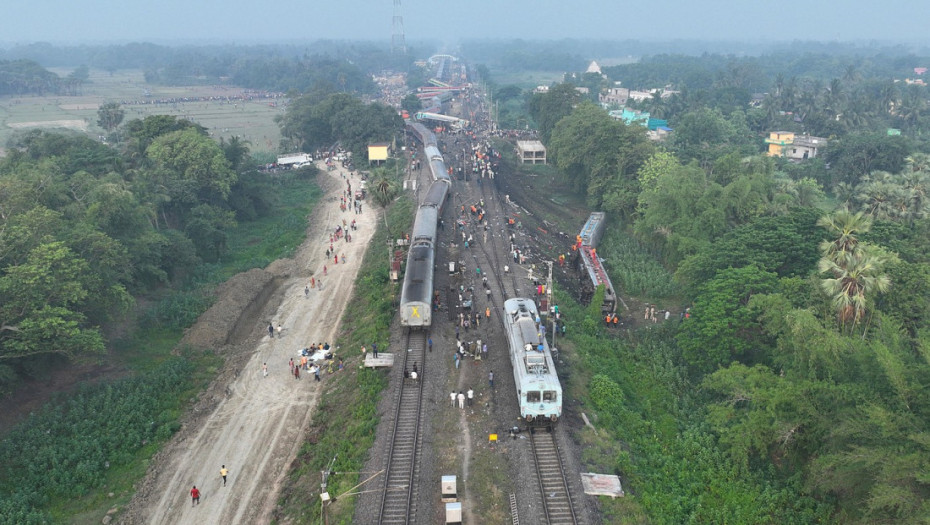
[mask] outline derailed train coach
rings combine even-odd
[[[562,391],[548,344],[542,334],[538,322],[538,313],[534,300],[526,298],[513,298],[505,301],[504,307],[510,350],[510,354],[520,410],[520,417],[528,424],[550,424],[558,421],[562,413]]]

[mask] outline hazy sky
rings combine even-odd
[[[403,0],[402,12],[407,39],[438,38],[450,43],[469,37],[520,38],[561,38],[763,40],[851,40],[874,39],[896,41],[926,40],[930,9],[929,0],[811,0],[803,3],[754,0]],[[250,0],[3,0],[0,10],[0,44],[48,41],[52,43],[150,41],[169,44],[173,41],[211,41],[243,43],[326,38],[390,40],[393,0]]]

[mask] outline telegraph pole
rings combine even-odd
[[[325,511],[326,505],[332,499],[327,491],[327,485],[329,476],[335,472],[333,470],[338,454],[333,457],[326,470],[321,472],[322,481],[321,482],[321,513],[324,525],[328,525],[328,517]]]
[[[551,322],[552,341],[551,350],[553,354],[557,355],[558,351],[556,345],[556,321],[557,307],[554,303],[553,280],[552,274],[553,266],[553,261],[547,261],[548,269],[546,294]]]

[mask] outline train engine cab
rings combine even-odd
[[[561,387],[557,380],[553,382],[545,375],[536,380],[527,379],[518,391],[520,398],[520,405],[521,419],[527,423],[555,423],[561,416]]]
[[[562,401],[562,392],[548,345],[536,322],[537,314],[536,304],[530,299],[521,298],[506,300],[505,305],[511,359],[519,402],[521,419],[528,424],[550,424],[556,422],[561,417]]]

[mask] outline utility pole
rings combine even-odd
[[[555,356],[557,356],[558,352],[556,345],[556,318],[558,307],[552,303],[554,299],[552,269],[553,271],[553,261],[547,261],[548,268],[547,285],[546,293],[547,297],[547,303],[551,320],[552,344],[550,349]]]
[[[338,455],[338,453],[331,461],[327,467],[326,470],[321,472],[322,481],[321,482],[321,513],[324,525],[328,525],[328,517],[325,511],[326,505],[331,499],[327,491],[327,485],[329,476],[334,473],[333,469]]]

